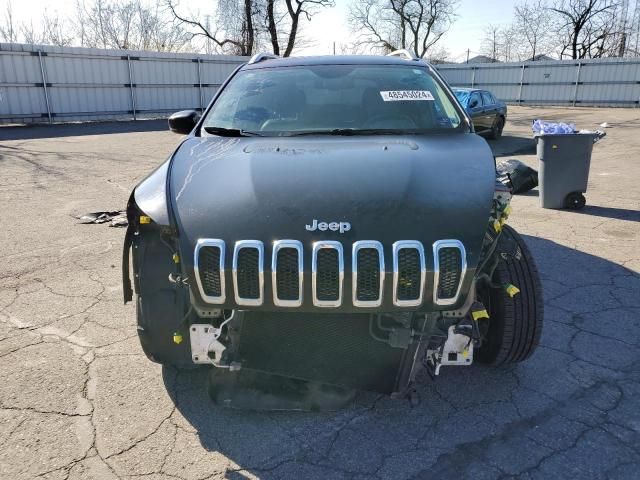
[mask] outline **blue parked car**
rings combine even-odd
[[[465,88],[454,88],[453,91],[460,102],[472,119],[476,133],[488,135],[489,138],[496,139],[501,136],[506,122],[507,112],[507,107],[505,103],[497,99],[491,92],[484,90]]]

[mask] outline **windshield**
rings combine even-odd
[[[217,135],[252,135],[273,136],[306,134],[417,133],[455,129],[461,125],[461,118],[444,90],[424,66],[372,65],[316,65],[279,68],[252,69],[238,72],[218,98],[202,124],[206,132]]]

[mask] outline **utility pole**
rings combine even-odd
[[[470,49],[467,49],[467,53],[466,62],[468,65],[469,61]]]
[[[336,43],[337,42],[333,41],[333,54],[335,57],[336,53]]]

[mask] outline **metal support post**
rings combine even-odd
[[[38,56],[41,73],[42,80],[45,100],[47,111],[49,125],[52,123],[52,117],[49,98],[47,87],[47,79],[41,50],[38,50]]]
[[[133,121],[137,120],[135,94],[134,90],[133,75],[130,55],[127,55],[129,82],[131,101],[132,110],[133,116]]]

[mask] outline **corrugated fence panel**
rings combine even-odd
[[[532,105],[584,105],[607,106],[640,106],[640,58],[608,58],[601,59],[482,64],[440,65],[436,66],[445,79],[454,87],[471,87],[490,90],[498,97],[509,103]]]
[[[240,65],[247,61],[247,57],[108,50],[12,44],[0,44],[0,123],[87,120],[164,116],[176,110],[205,108],[229,75]],[[600,59],[512,63],[437,65],[438,70],[452,86],[471,87],[490,90],[498,97],[510,103],[529,105],[573,105],[640,106],[640,59]]]
[[[125,51],[12,44],[0,44],[0,123],[49,121],[73,121],[167,116],[171,112],[183,109],[204,108],[217,89],[234,69],[247,61],[247,57]]]

